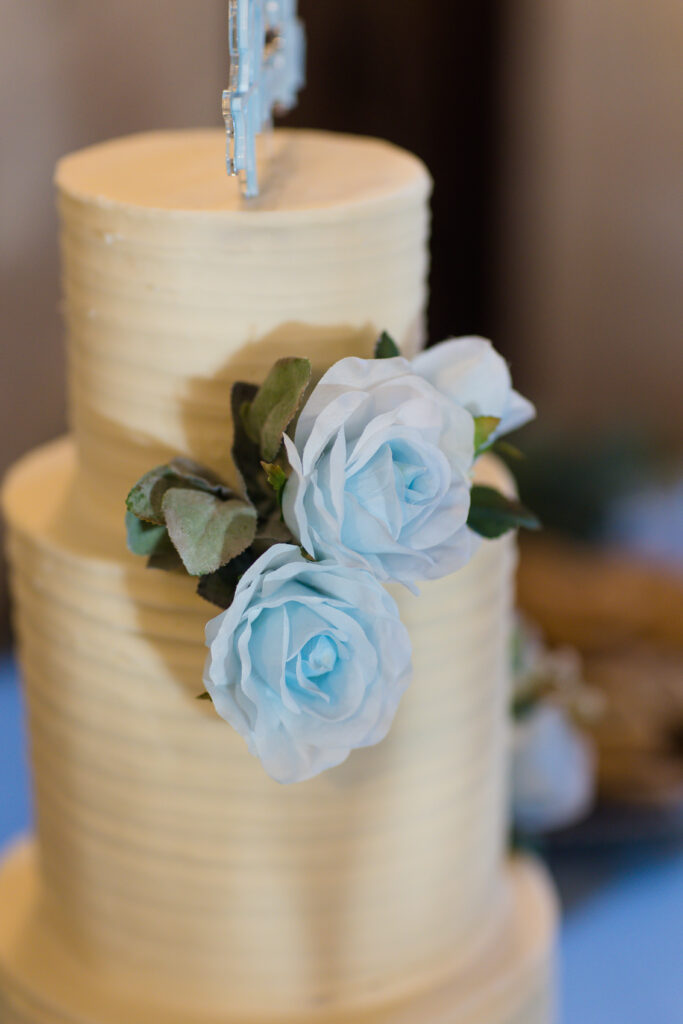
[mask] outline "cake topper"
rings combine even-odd
[[[223,92],[223,112],[227,133],[227,169],[229,175],[240,175],[244,196],[252,198],[259,194],[256,152],[256,135],[271,127],[274,113],[285,113],[295,106],[298,92],[304,84],[305,70],[305,36],[303,26],[297,15],[297,0],[229,0],[231,66],[229,87]]]

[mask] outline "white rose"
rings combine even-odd
[[[473,417],[485,416],[500,419],[500,424],[491,436],[493,440],[522,426],[535,417],[535,407],[513,389],[508,365],[487,340],[479,337],[464,337],[443,342],[417,355],[412,362],[414,372],[424,377],[438,390],[451,400],[469,411]]]
[[[574,823],[586,814],[594,798],[595,782],[595,757],[591,744],[572,723],[560,707],[547,703],[539,705],[515,724],[512,766],[513,798],[513,819],[520,830],[534,833],[548,831]]]

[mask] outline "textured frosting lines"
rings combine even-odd
[[[177,195],[166,196],[167,209],[136,206],[133,180],[143,160],[147,174],[155,148],[153,135],[143,148],[136,138],[68,157],[58,172],[73,422],[82,463],[98,495],[118,496],[150,466],[179,451],[227,472],[230,441],[227,397],[233,380],[261,380],[277,357],[295,354],[310,357],[319,372],[346,354],[370,355],[377,332],[388,328],[409,353],[420,345],[425,298],[428,176],[419,161],[385,144],[310,133],[285,133],[288,154],[301,165],[297,188],[302,196],[321,188],[317,177],[322,167],[329,181],[312,208],[291,209],[297,198],[274,188],[271,209],[246,212],[240,209],[178,210],[187,191],[186,177],[178,170]],[[222,170],[220,132],[203,138],[203,146],[215,147],[216,162],[196,169],[210,195]],[[181,167],[196,144],[196,133],[180,134],[175,158]],[[161,135],[156,148],[163,151],[167,136]]]
[[[64,443],[28,459],[11,480],[7,499],[20,635],[31,716],[42,879],[61,920],[65,942],[116,987],[144,1003],[163,1001],[193,1022],[203,1014],[268,1019],[283,1011],[332,1018],[353,1003],[387,1005],[468,963],[495,937],[502,913],[508,652],[515,545],[510,541],[486,545],[461,574],[425,586],[421,598],[397,594],[414,646],[415,677],[388,739],[321,777],[286,790],[272,782],[208,705],[199,701],[207,610],[187,580],[148,572],[123,551],[123,498],[138,476],[171,453],[181,452],[226,471],[229,382],[261,378],[279,355],[307,354],[319,370],[351,352],[369,356],[378,330],[389,329],[409,354],[419,345],[425,294],[428,177],[417,161],[379,144],[297,135],[285,157],[301,167],[272,190],[273,201],[246,215],[224,189],[221,133],[110,144],[100,154],[71,157],[59,172],[73,419],[78,456]],[[221,177],[195,178],[197,143],[210,164]],[[173,169],[163,180],[158,209],[148,202],[160,164]],[[127,147],[142,145],[145,173],[134,177]],[[76,488],[78,510],[66,498]],[[293,179],[302,194],[286,193]],[[214,196],[209,208],[197,196]]]
[[[203,656],[201,625],[205,611],[187,581],[85,557],[24,525],[51,460],[55,477],[69,472],[70,454],[64,445],[36,458],[11,487],[12,549],[21,637],[31,714],[42,869],[73,946],[104,967],[118,986],[151,985],[171,1002],[267,1015],[274,1005],[299,1010],[387,1000],[418,990],[474,954],[491,934],[500,913],[500,871],[505,835],[506,662],[514,556],[511,541],[487,545],[462,573],[426,586],[420,599],[401,591],[397,596],[414,644],[415,676],[388,739],[374,749],[356,752],[346,765],[310,782],[284,789],[271,781],[208,706],[196,700]]]
[[[443,985],[424,993],[415,993],[415,998],[365,1012],[352,1012],[354,1024],[485,1024],[548,1024],[555,1020],[553,992],[553,938],[556,922],[556,908],[546,879],[534,864],[518,860],[505,871],[510,911],[494,946]],[[26,917],[35,898],[37,880],[35,850],[23,845],[13,852],[0,871],[0,898],[4,912],[0,922],[0,1015],[4,1024],[63,1024],[67,1021],[89,1021],[110,1024],[200,1024],[197,1009],[151,1007],[125,998],[125,993],[111,990],[93,965],[76,961],[54,932],[42,922]],[[293,1018],[304,1024],[349,1024],[349,1013],[321,1010]],[[200,1016],[202,1024],[226,1024],[225,1011]],[[28,956],[21,956],[21,945],[29,949]]]

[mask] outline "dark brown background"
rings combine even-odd
[[[443,0],[403,3],[392,0],[353,0],[341,3],[301,0],[300,8],[307,22],[310,40],[309,85],[290,123],[385,137],[421,155],[434,175],[432,269],[431,338],[441,338],[452,332],[493,332],[493,292],[494,206],[500,60],[498,56],[502,6],[492,0],[466,4]]]

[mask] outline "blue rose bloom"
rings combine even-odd
[[[307,552],[317,558],[332,558],[343,564],[366,568],[381,580],[401,582],[412,588],[417,581],[443,577],[466,565],[479,543],[467,526],[470,507],[471,473],[474,460],[474,420],[471,413],[448,399],[428,381],[414,372],[409,361],[399,357],[385,360],[342,359],[329,370],[312,393],[299,418],[294,439],[284,438],[293,473],[285,487],[283,511],[287,524]]]
[[[203,680],[218,713],[246,739],[251,753],[260,758],[267,773],[279,783],[303,781],[345,761],[353,749],[373,745],[385,738],[411,677],[411,643],[395,602],[370,573],[329,562],[310,562],[295,546],[280,544],[269,549],[241,578],[232,606],[207,624],[206,635],[209,651]]]

